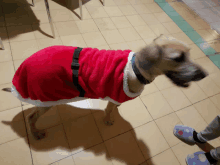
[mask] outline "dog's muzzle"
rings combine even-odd
[[[194,75],[190,76],[185,76],[185,75],[178,72],[170,71],[168,71],[164,74],[170,79],[171,79],[172,82],[178,86],[184,87],[188,87],[189,86],[189,82],[193,81],[197,81],[201,80],[207,76],[208,74],[204,72],[201,70],[197,70]]]

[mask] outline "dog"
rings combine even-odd
[[[45,137],[45,132],[36,128],[36,121],[53,106],[59,104],[76,101],[89,98],[104,99],[109,101],[105,110],[105,114],[104,121],[106,125],[112,125],[114,121],[113,113],[121,103],[136,98],[142,93],[144,86],[152,82],[159,75],[165,75],[176,85],[185,88],[189,86],[191,81],[200,81],[208,75],[206,71],[200,66],[194,63],[190,59],[190,47],[186,44],[174,38],[161,35],[154,39],[151,44],[147,45],[139,51],[135,53],[130,50],[107,50],[109,51],[89,48],[82,48],[59,46],[50,47],[39,51],[25,60],[17,70],[13,79],[13,84],[12,88],[3,88],[4,91],[10,92],[20,100],[37,106],[37,108],[27,117],[31,134],[38,140]],[[68,66],[64,65],[65,62]]]

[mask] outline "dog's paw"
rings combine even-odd
[[[113,125],[114,124],[114,120],[113,119],[105,118],[104,121],[105,124],[109,126]]]
[[[45,133],[44,131],[38,131],[36,132],[32,132],[33,137],[37,140],[40,140],[44,138],[46,134]]]

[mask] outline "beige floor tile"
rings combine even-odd
[[[0,112],[0,123],[1,129],[0,131],[1,135],[0,140],[0,144],[1,144],[17,139],[21,138],[26,136],[26,130],[21,107],[16,107],[18,108],[12,108],[14,109],[7,110]]]
[[[191,19],[187,19],[187,23],[195,30],[197,31],[198,30],[204,30],[204,27],[199,24],[197,20],[198,19],[193,19],[195,18]]]
[[[51,13],[53,21],[54,22],[59,22],[72,21],[73,19],[72,14],[71,16],[71,11],[70,11],[67,9],[63,10],[52,10]]]
[[[162,12],[158,13],[154,13],[154,16],[162,23],[169,22],[173,22],[173,21],[165,12]]]
[[[220,86],[220,70],[217,72],[215,72],[209,75],[209,76],[215,83],[219,88]]]
[[[175,111],[179,110],[188,106],[192,104],[191,103],[181,90],[179,87],[173,86],[175,87],[173,87],[166,89],[162,90],[161,92],[168,102],[169,104],[173,109]]]
[[[215,40],[219,40],[220,38],[220,34],[216,31],[212,29],[208,29],[210,28],[206,29],[212,36],[213,34],[213,36]]]
[[[10,42],[21,41],[30,40],[34,40],[35,38],[32,27],[31,25],[23,25],[21,26],[11,26],[7,27],[9,38]]]
[[[215,105],[217,107],[220,109],[220,94],[210,97],[211,100]]]
[[[100,50],[105,49],[106,50],[110,50],[111,49],[107,44],[105,45],[97,46],[93,47],[96,48]]]
[[[134,41],[142,39],[141,38],[139,34],[138,35],[137,31],[132,27],[129,28],[119,29],[119,31],[122,36],[125,40],[125,41],[129,42],[130,41]]]
[[[116,30],[116,27],[111,19],[112,18],[97,18],[99,19],[94,19],[94,21],[98,27],[100,31],[109,30]],[[116,16],[115,18],[117,18]]]
[[[73,157],[71,156],[68,157],[63,159],[52,164],[50,165],[76,165],[74,162]]]
[[[118,43],[116,44],[111,44],[109,45],[112,50],[116,50],[120,49],[121,50],[125,50],[130,49],[130,48],[127,43]]]
[[[30,40],[28,41],[23,41],[10,43],[11,47],[13,60],[20,60],[25,59],[29,57],[33,54],[37,52],[39,50],[38,45],[36,40]]]
[[[164,27],[161,23],[159,24],[152,24],[148,26],[154,31],[154,33],[158,36],[162,34],[166,34],[164,35],[169,34],[171,34],[169,32],[165,27],[165,25]]]
[[[171,81],[171,80],[168,79],[165,75],[161,75],[161,76],[156,77],[154,81],[154,82],[159,90],[161,90],[171,87],[175,86],[174,85]]]
[[[136,4],[143,4],[142,0],[128,0],[130,4],[133,4],[131,5]]]
[[[12,59],[11,47],[10,47],[9,43],[4,43],[4,48],[6,48],[2,51],[1,49],[0,54],[0,58],[1,56],[0,61],[1,62],[11,61]]]
[[[81,19],[80,8],[78,8],[74,9],[72,12],[71,10],[71,15],[74,21],[80,21]],[[92,18],[87,9],[85,6],[86,6],[86,4],[82,6],[83,16],[83,20],[90,19]],[[92,2],[94,1],[90,1],[88,2]]]
[[[64,158],[68,156],[70,156],[71,152],[66,139],[64,130],[62,125],[58,125],[58,126],[53,127],[45,130],[46,134],[46,136],[45,138],[40,140],[36,140],[31,136],[29,136],[30,143],[33,160],[34,164],[37,165],[44,165],[49,164]]]
[[[6,28],[7,27],[0,27],[0,33],[1,39],[3,43],[9,42],[8,34]]]
[[[175,135],[174,137],[173,130],[176,124],[182,124],[182,123],[178,117],[175,113],[171,113],[173,114],[170,114],[159,119],[158,119],[155,121],[163,135],[170,146],[171,147],[179,143],[180,141]]]
[[[88,115],[81,118],[76,119],[70,122],[66,122],[64,123],[64,127],[68,141],[69,144],[71,149],[72,154],[74,154],[85,149],[89,148],[102,142],[102,139],[99,132],[94,119],[92,115]]]
[[[188,44],[193,44],[193,41],[183,32],[178,33],[172,34],[173,37],[179,40]]]
[[[220,42],[218,41],[213,42],[209,43],[210,46],[215,49],[216,52],[219,52],[220,50]]]
[[[121,16],[123,16],[123,14],[119,8],[118,6],[107,6],[103,8],[105,9],[105,10],[110,17]]]
[[[8,62],[1,63],[0,68],[0,77],[1,77],[0,81],[0,85],[8,83],[11,83],[15,72],[14,70],[14,66],[12,61],[6,61]]]
[[[207,70],[209,74],[210,74],[214,72],[218,72],[219,70],[215,64],[207,57],[203,57],[203,58],[196,59],[195,62],[202,66],[205,70],[206,68],[206,72]]]
[[[78,34],[74,35],[62,36],[60,37],[62,42],[65,46],[83,47],[87,47],[87,46],[81,34]]]
[[[3,165],[10,165],[14,164],[19,165],[28,165],[32,164],[32,163],[29,146],[28,145],[26,142],[26,137],[25,140],[22,138],[16,140],[0,145],[0,152],[1,156],[0,159],[0,163]]]
[[[184,108],[184,109],[177,112],[176,113],[179,118],[184,125],[194,128],[197,132],[199,132],[203,130],[204,130],[207,125],[207,123],[205,121],[195,108],[194,106],[189,106],[191,107]]]
[[[53,37],[53,35],[52,30],[49,23],[43,23],[45,24],[36,25],[34,24],[32,25],[35,37],[37,39],[52,37]],[[57,30],[55,24],[53,24],[55,32],[55,36],[58,36],[59,35]],[[39,30],[41,29],[42,31]]]
[[[43,49],[50,46],[59,45],[63,45],[62,41],[61,41],[60,37],[56,37],[55,39],[53,38],[47,38],[41,39],[37,39],[37,44],[38,42],[39,49]]]
[[[138,40],[136,41],[126,42],[132,51],[135,52],[139,51],[146,46],[146,43],[142,40]]]
[[[106,12],[103,7],[95,6],[88,6],[87,9],[90,14],[91,15],[93,19],[98,18],[102,18],[109,17],[107,13]]]
[[[81,30],[79,29],[82,27],[77,26],[77,21],[70,21],[66,22],[56,22],[55,25],[58,32],[60,36],[73,35],[80,34]],[[85,19],[84,21],[86,21]],[[86,26],[88,26],[87,24]]]
[[[58,107],[56,106],[53,107],[46,113],[39,118],[36,123],[36,127],[39,129],[45,129],[50,128],[57,125],[61,124],[61,118],[58,111]],[[26,117],[33,112],[36,108],[36,107],[30,104],[26,105],[25,105],[22,107],[24,112],[25,119],[26,123],[27,121]]]
[[[137,26],[147,25],[146,24],[145,22],[140,15],[133,15],[131,16],[126,16],[126,17],[129,21],[134,27]]]
[[[153,13],[163,12],[163,11],[159,6],[157,3],[148,3],[150,4],[145,4],[146,7]]]
[[[122,33],[121,35],[119,30],[109,30],[107,31],[101,31],[101,32],[105,39],[108,44],[112,44],[125,42],[124,37],[123,39],[123,35]]]
[[[172,35],[174,33],[179,33],[183,31],[173,22],[164,22],[166,23],[162,23]]]
[[[173,112],[172,108],[170,106],[166,100],[160,92],[156,92],[151,94],[150,94],[143,97],[141,99],[154,119],[156,119]],[[161,104],[158,104],[159,103]]]
[[[121,10],[124,15],[133,15],[138,14],[134,7],[131,5],[121,5],[119,6],[118,6],[120,10]]]
[[[116,4],[114,0],[107,0],[109,1],[105,1],[105,6],[116,6]]]
[[[23,60],[14,60],[13,62],[15,67],[15,71],[17,71],[17,70],[22,63],[23,63],[25,59],[21,59]]]
[[[207,30],[196,30],[196,31],[204,40],[208,42],[213,40],[216,38]]]
[[[172,150],[175,155],[179,161],[181,165],[186,165],[186,161],[185,160],[187,156],[187,155],[192,154],[196,152],[201,151],[200,148],[196,145],[191,146],[181,142],[182,143],[180,143],[177,145],[173,147],[172,146]]]
[[[47,16],[47,11],[45,10],[35,10],[37,11],[33,10],[33,13],[36,18],[36,19],[33,20],[32,24],[36,24],[39,25],[37,24],[49,23],[48,14]],[[51,11],[52,18],[54,22],[54,16],[53,18],[54,15]]]
[[[91,114],[91,111],[88,109],[81,108],[82,106],[83,105],[79,105],[80,107],[75,106],[70,104],[66,104],[62,105],[58,105],[57,108],[59,112],[61,118],[63,122],[71,121],[82,117]],[[85,102],[80,103],[83,104],[85,107]]]
[[[205,93],[208,97],[209,95],[209,97],[214,95],[220,93],[220,87],[217,86],[212,79],[208,76],[208,77],[205,78],[200,81],[197,82],[197,83],[200,87]]]
[[[133,4],[132,6],[134,7],[138,14],[147,14],[152,12],[145,6],[146,5],[141,4]]]
[[[88,33],[82,34],[83,37],[85,42],[86,42],[87,46],[89,47],[93,47],[105,45],[107,44],[104,38],[100,32],[92,32]]]
[[[154,82],[151,82],[151,83],[144,86],[144,89],[141,95],[139,96],[142,97],[152,93],[159,91]]]
[[[104,143],[102,143],[100,144],[83,151],[78,153],[74,155],[73,154],[74,161],[76,165],[90,165],[99,164],[112,165],[112,161],[109,158],[109,154],[108,154],[105,146]]]
[[[154,121],[144,125],[134,129],[135,130],[132,130],[133,135],[138,138],[137,142],[146,160],[164,151],[169,148],[169,146],[165,139],[158,128]]]
[[[105,141],[120,134],[124,133],[132,129],[132,128],[131,124],[127,121],[120,115],[118,111],[114,111],[113,113],[114,117],[114,124],[111,126],[107,126],[105,125],[103,120],[105,116],[103,110],[98,110],[94,111],[93,110],[93,114],[96,121],[96,123],[98,127],[104,141]]]
[[[0,111],[1,111],[17,107],[20,107],[21,106],[21,102],[11,94],[12,93],[6,92],[1,90],[0,93]],[[7,83],[9,84],[0,85],[0,89],[5,88],[9,88],[13,85],[11,83]]]
[[[199,59],[197,58],[205,57],[206,56],[197,45],[193,44],[191,44],[190,47],[191,47],[190,52],[190,57],[193,59]]]
[[[141,37],[144,39],[152,38],[156,38],[156,34],[146,25],[144,26],[138,26],[134,27]]]
[[[63,3],[60,4],[55,1],[49,0],[50,9],[53,10],[63,10],[67,8],[64,6],[63,7],[64,3],[62,4]],[[45,5],[45,4],[44,3],[44,5]]]
[[[157,155],[149,160],[147,161],[149,165],[162,165],[160,164],[167,165],[180,165],[180,164],[177,159],[172,150],[170,149],[167,150],[162,153],[158,155]]]
[[[149,39],[144,39],[144,40],[147,45],[152,43],[155,38],[147,38]]]
[[[92,6],[99,6],[99,7],[103,6],[101,2],[98,0],[94,0],[90,1],[85,1],[88,3],[85,3],[86,8],[87,7]]]
[[[207,99],[202,101],[195,104],[194,105],[194,106],[203,118],[208,124],[218,115],[220,114],[220,110],[217,108],[216,107],[211,101],[209,98]]]
[[[124,103],[118,108],[119,110],[120,115],[127,121],[131,124],[133,128],[137,127],[153,120],[147,109],[139,97],[135,98],[137,99],[131,100],[129,101]]]
[[[114,23],[115,25],[118,29],[123,28],[132,27],[132,25],[131,24],[125,16],[120,16],[122,17],[111,17],[111,19]]]
[[[105,142],[105,144],[110,156],[112,157],[112,161],[114,165],[137,165],[144,161],[144,158],[138,146],[136,141],[137,141],[136,137],[133,136],[131,132],[127,132],[127,133],[120,135],[116,137]]]
[[[192,82],[191,82],[190,86],[187,88],[181,88],[181,89],[183,92],[187,97],[190,101],[191,103],[195,103],[202,100],[207,98],[208,97],[196,83]]]
[[[130,5],[129,0],[114,0],[115,4],[119,6],[122,5]]]

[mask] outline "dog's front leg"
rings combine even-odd
[[[116,110],[117,110],[117,105],[111,102],[108,102],[108,104],[105,110],[105,114],[104,123],[107,125],[113,125],[114,123],[114,116],[113,111]]]

